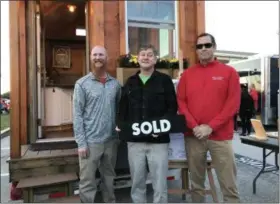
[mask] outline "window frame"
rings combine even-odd
[[[173,38],[174,44],[175,57],[178,58],[179,54],[179,34],[178,29],[179,31],[178,22],[179,24],[178,13],[178,1],[174,0],[174,7],[175,21],[170,20],[166,21],[162,21],[156,20],[147,22],[145,18],[130,18],[132,19],[128,20],[128,13],[127,8],[128,8],[127,4],[127,0],[125,0],[125,25],[126,49],[126,53],[130,52],[129,51],[129,43],[128,28],[129,26],[134,27],[148,28],[165,29],[171,29],[175,31],[174,40]]]

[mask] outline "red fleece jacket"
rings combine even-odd
[[[234,126],[233,119],[240,106],[240,100],[241,94],[239,76],[235,69],[217,61],[214,61],[205,66],[198,64],[191,67],[185,70],[180,79],[177,89],[177,99],[180,114],[185,114],[187,125],[190,130],[186,135],[192,135],[192,129],[198,125],[205,124],[209,125],[213,130],[212,134],[209,137],[209,139],[216,140],[229,140],[233,138],[233,132]]]

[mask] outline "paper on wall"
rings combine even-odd
[[[170,141],[168,153],[169,157],[169,160],[186,160],[185,142],[184,141],[184,134],[180,133],[171,133],[170,136]]]
[[[170,141],[169,148],[168,152],[169,160],[186,160],[186,152],[185,145],[184,134],[182,133],[171,133],[170,136]],[[211,156],[209,150],[207,153],[207,160],[211,160]]]

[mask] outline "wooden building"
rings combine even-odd
[[[23,178],[61,172],[78,171],[78,163],[72,127],[72,96],[74,84],[77,79],[89,72],[90,68],[90,49],[96,45],[101,45],[106,47],[109,57],[109,73],[116,77],[117,60],[119,56],[130,52],[134,54],[141,43],[152,43],[159,51],[160,56],[177,56],[181,49],[183,57],[188,59],[191,65],[196,61],[195,46],[196,35],[205,31],[205,14],[204,1],[92,1],[80,0],[58,1],[10,1],[10,52],[11,60],[10,64],[11,80],[11,153],[9,163],[11,181],[17,181]]]

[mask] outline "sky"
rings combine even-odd
[[[205,6],[205,17],[206,31],[214,35],[217,42],[217,49],[222,50],[272,54],[279,54],[279,35],[277,34],[279,31],[279,1],[206,1]],[[10,76],[9,67],[10,62],[9,49],[9,1],[1,1],[1,93],[4,93],[10,90]]]

